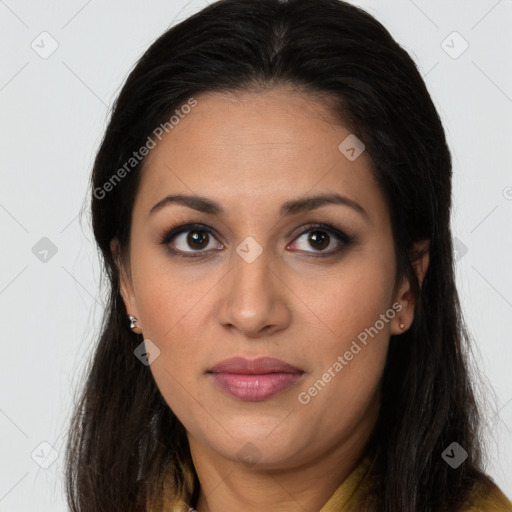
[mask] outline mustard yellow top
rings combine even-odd
[[[321,512],[354,512],[360,510],[357,505],[358,499],[363,493],[365,488],[364,481],[369,468],[369,459],[364,459],[352,472],[342,484],[337,489],[320,511]],[[512,512],[512,504],[495,484],[477,483],[473,489],[464,507],[460,512]]]
[[[357,505],[358,498],[363,493],[365,485],[364,486],[365,477],[368,472],[370,460],[368,459],[363,459],[363,461],[356,467],[336,490],[319,512],[337,512],[353,510]]]
[[[366,477],[369,471],[369,467],[370,463],[369,459],[363,459],[336,490],[319,512],[362,512],[358,506],[358,502],[365,490]],[[512,504],[496,485],[491,481],[487,482],[480,482],[475,485],[465,505],[459,512],[512,512]],[[194,508],[186,500],[181,500],[179,504],[172,504],[168,501],[163,511],[168,512],[196,512]],[[148,512],[153,512],[152,508],[148,507]],[[190,498],[191,494],[187,497]]]

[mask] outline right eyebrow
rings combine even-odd
[[[170,204],[179,204],[201,212],[209,214],[220,215],[224,213],[224,209],[216,202],[205,197],[199,196],[192,196],[180,194],[168,195],[154,205],[150,210],[149,214],[152,214]]]

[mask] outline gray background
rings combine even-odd
[[[62,461],[65,432],[75,390],[93,342],[102,311],[99,278],[100,274],[87,213],[81,218],[93,157],[105,128],[109,107],[132,66],[145,49],[171,24],[186,17],[207,4],[203,1],[114,1],[84,0],[41,2],[0,1],[0,100],[1,116],[0,259],[0,314],[2,330],[0,374],[0,512],[66,510],[62,489]],[[511,498],[512,494],[512,387],[509,334],[512,327],[512,229],[511,117],[512,111],[512,63],[510,57],[512,4],[510,0],[451,1],[395,0],[357,2],[380,20],[416,60],[442,117],[454,159],[454,196],[453,231],[458,249],[457,281],[469,329],[476,341],[475,358],[495,392],[482,395],[486,405],[488,472]]]

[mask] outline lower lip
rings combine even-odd
[[[259,401],[264,400],[286,389],[291,386],[302,378],[303,373],[299,372],[293,373],[284,372],[280,373],[254,374],[210,373],[218,386],[229,394],[245,401]]]

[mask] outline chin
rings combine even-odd
[[[225,459],[241,462],[248,467],[260,469],[285,468],[288,464],[292,465],[299,451],[302,452],[307,445],[303,431],[297,431],[294,436],[289,430],[276,426],[275,420],[270,428],[262,425],[258,427],[250,424],[241,425],[239,421],[235,427],[228,423],[224,423],[227,432],[223,430],[219,436],[212,437],[210,432],[203,437],[203,442],[207,444],[211,450],[215,451]],[[235,433],[232,437],[226,432]]]

